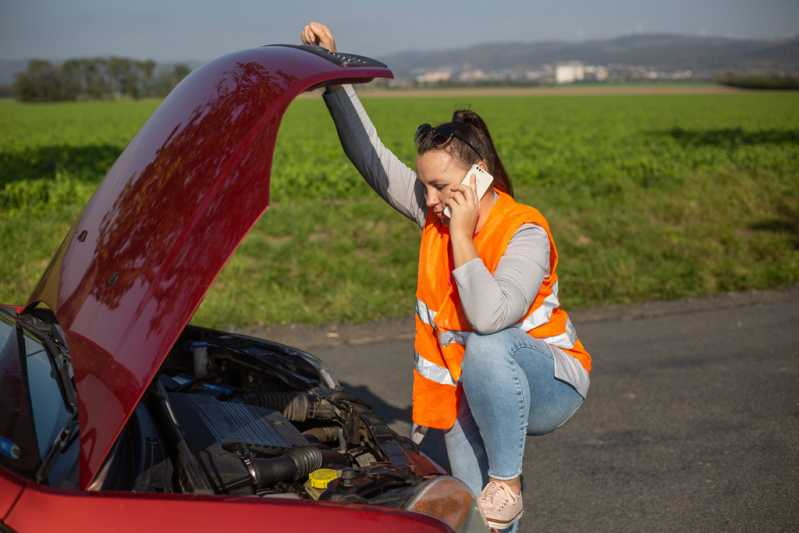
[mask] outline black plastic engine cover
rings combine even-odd
[[[251,483],[246,482],[252,478],[239,456],[223,449],[222,444],[232,442],[281,447],[291,447],[307,445],[308,441],[279,411],[238,402],[221,401],[210,395],[199,393],[171,393],[169,401],[190,449],[197,457],[217,492],[238,494],[255,492]]]

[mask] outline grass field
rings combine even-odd
[[[538,207],[549,219],[560,249],[561,296],[567,308],[792,285],[799,282],[799,93],[744,93],[709,95],[681,95],[498,97],[463,95],[431,98],[363,99],[386,144],[408,163],[413,165],[412,133],[418,123],[445,121],[453,108],[468,106],[485,116],[521,200]],[[409,315],[413,310],[418,233],[414,225],[391,211],[364,184],[342,152],[329,115],[320,99],[299,99],[290,108],[280,130],[273,171],[273,205],[249,235],[209,292],[194,322],[221,327],[300,322],[359,322],[382,317]],[[4,101],[0,109],[0,302],[23,303],[61,239],[111,164],[158,105],[157,101],[36,105],[25,105]]]

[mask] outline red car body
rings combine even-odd
[[[92,486],[123,429],[223,265],[268,206],[272,157],[280,121],[291,100],[302,92],[330,83],[362,82],[393,75],[384,65],[355,56],[335,56],[307,48],[273,44],[224,56],[193,72],[172,91],[114,164],[76,223],[72,226],[20,314],[42,304],[54,312],[71,355],[77,399],[79,437],[79,490],[54,489],[0,467],[0,526],[23,532],[63,530],[90,531],[213,531],[234,529],[268,531],[446,531],[448,525],[422,514],[376,506],[268,498],[92,491]]]

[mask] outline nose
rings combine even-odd
[[[435,190],[428,187],[425,193],[426,202],[426,206],[429,208],[436,206],[439,202],[437,195]]]

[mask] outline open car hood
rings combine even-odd
[[[293,98],[309,89],[331,83],[365,82],[378,77],[394,77],[384,64],[358,56],[331,54],[316,48],[286,45],[269,45],[224,56],[191,73],[169,95],[119,157],[57,251],[30,298],[27,307],[43,302],[54,311],[70,348],[79,407],[80,441],[80,485],[85,488],[94,478],[120,432],[217,274],[269,203],[270,174],[276,137],[282,116]]]

